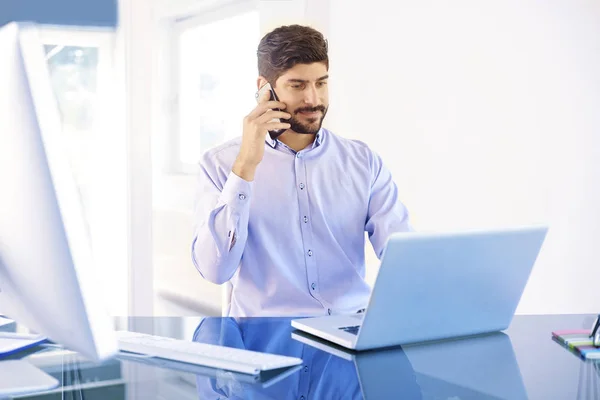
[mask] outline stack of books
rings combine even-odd
[[[596,359],[600,360],[600,347],[594,347],[592,341],[589,336],[591,332],[590,330],[561,330],[552,332],[553,340],[560,344],[583,359],[590,360]]]

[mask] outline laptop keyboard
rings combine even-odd
[[[337,329],[339,329],[357,336],[360,325],[357,325],[355,326],[340,327]]]

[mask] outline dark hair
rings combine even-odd
[[[328,44],[322,33],[308,26],[294,25],[290,25],[277,28],[264,36],[260,41],[257,52],[258,62],[258,73],[274,86],[276,80],[288,70],[298,64],[308,64],[316,62],[323,62],[329,69],[328,48]]]

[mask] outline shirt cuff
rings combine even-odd
[[[249,209],[250,200],[252,192],[253,182],[249,182],[241,178],[231,171],[227,179],[220,196],[220,202],[232,208],[232,211],[241,212],[245,209]]]

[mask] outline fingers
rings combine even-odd
[[[283,129],[290,129],[291,125],[289,123],[281,122],[272,122],[264,124],[266,131],[269,131]]]
[[[286,120],[292,117],[291,116],[290,114],[282,111],[277,111],[269,110],[255,120],[257,124],[261,124],[266,123],[273,119],[282,119]]]
[[[287,107],[285,103],[274,101],[267,101],[260,104],[246,117],[251,120],[255,119],[264,114],[267,110],[278,109],[284,109]]]

